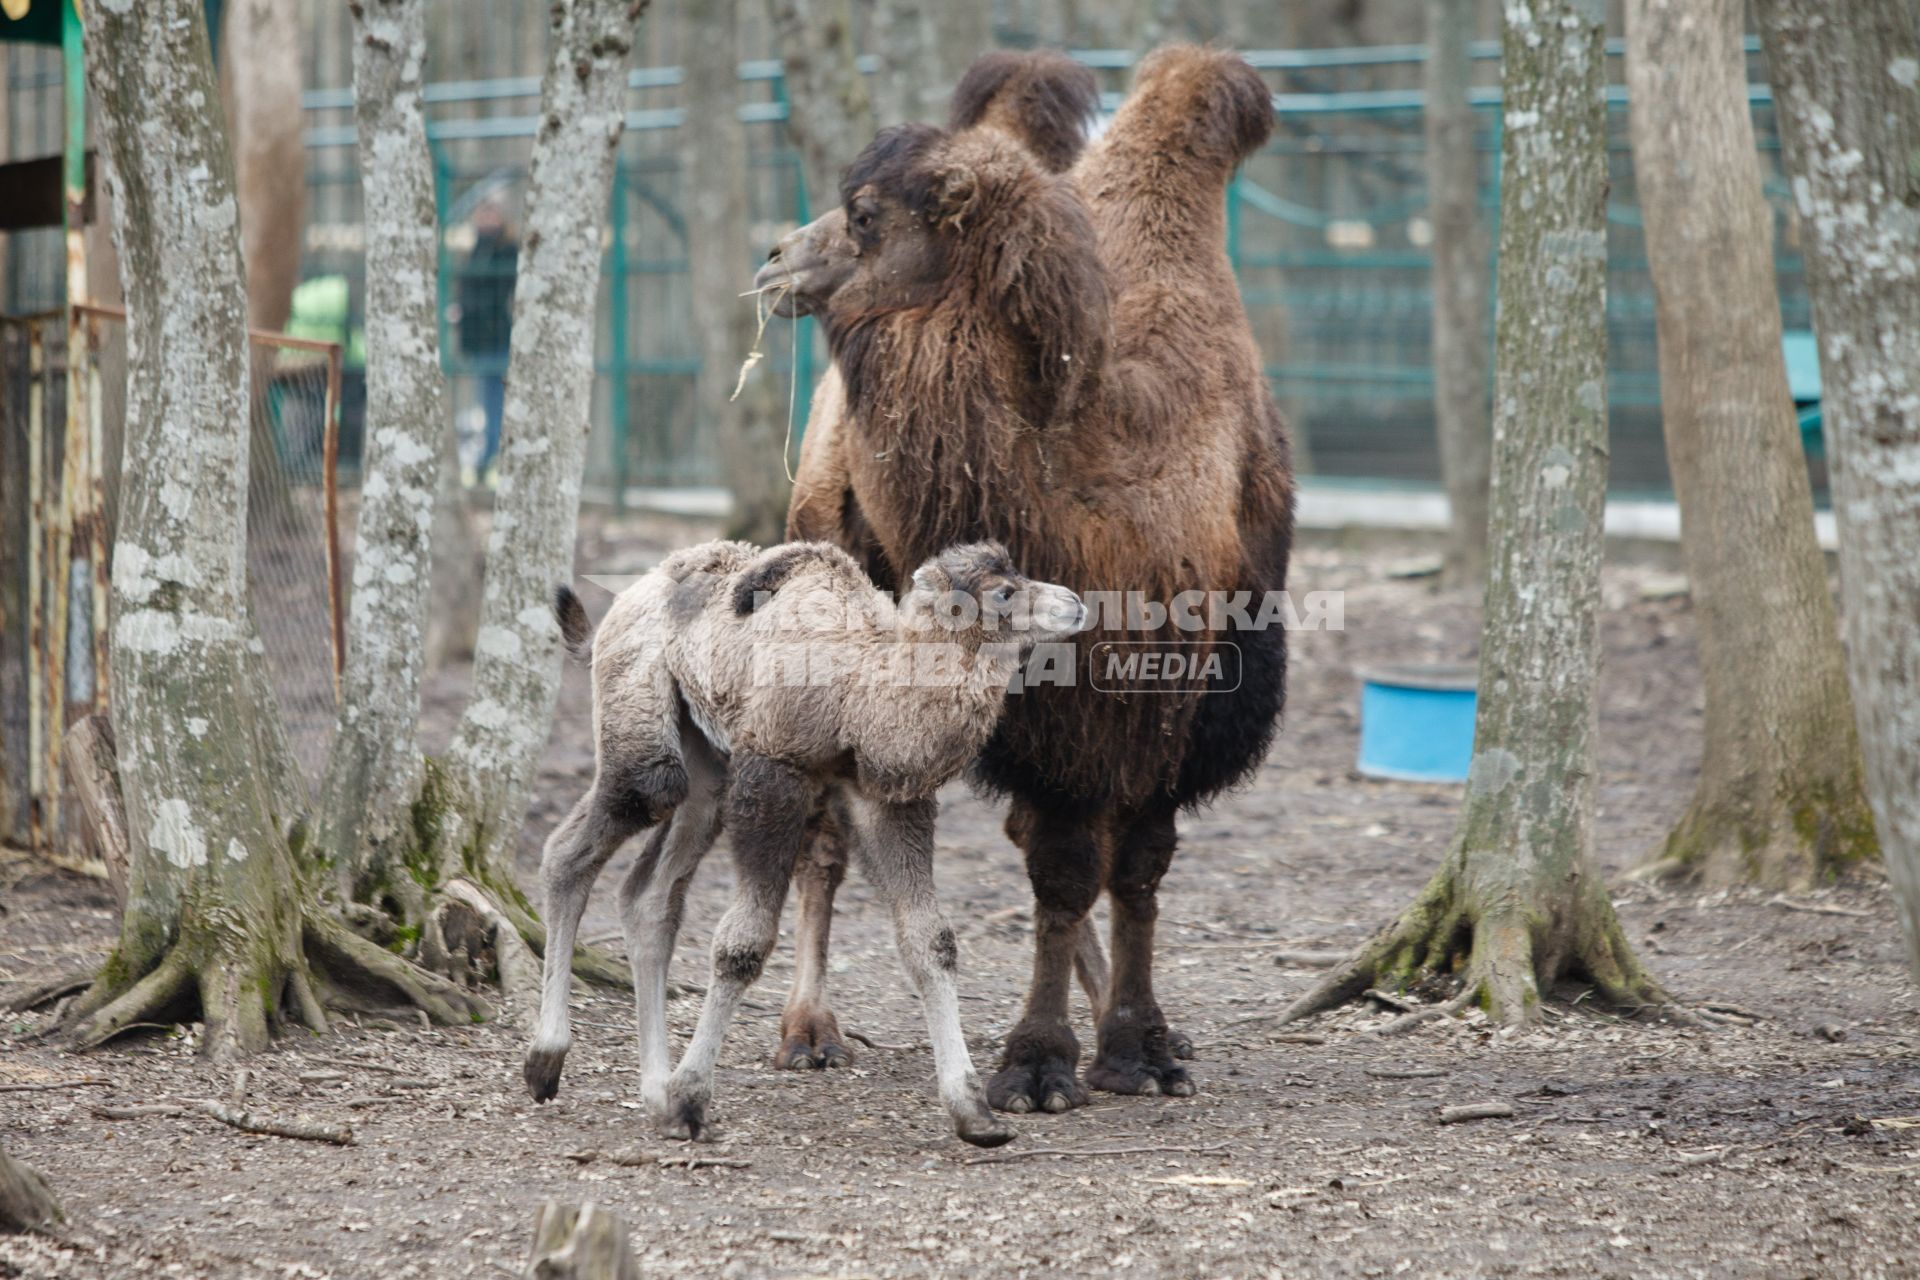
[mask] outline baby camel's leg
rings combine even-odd
[[[984,1087],[973,1067],[960,1021],[954,977],[957,967],[957,941],[936,900],[932,867],[935,804],[931,799],[909,803],[862,805],[862,826],[854,843],[864,869],[892,910],[899,955],[922,1002],[933,1049],[940,1097],[953,1120],[958,1137],[977,1146],[994,1147],[1011,1140],[1014,1132],[991,1111]]]
[[[719,834],[727,768],[696,733],[682,728],[690,792],[667,826],[657,831],[620,886],[619,909],[634,980],[643,1098],[655,1112],[664,1111],[666,1081],[672,1066],[665,1012],[667,973],[681,922],[687,888],[693,874]]]
[[[523,1064],[523,1076],[534,1100],[547,1101],[556,1096],[562,1067],[571,1042],[569,1011],[572,959],[578,927],[594,881],[615,849],[642,826],[623,805],[609,804],[597,778],[594,789],[582,798],[546,842],[541,868],[547,931],[540,1007],[535,1035]]]
[[[806,773],[790,765],[742,751],[735,755],[726,804],[726,823],[731,833],[736,865],[735,898],[716,928],[712,944],[712,979],[693,1038],[667,1084],[665,1113],[659,1118],[664,1135],[695,1140],[707,1130],[706,1110],[711,1097],[713,1069],[726,1032],[744,992],[758,977],[777,939],[780,916],[817,787]]]
[[[782,1039],[772,1059],[775,1069],[835,1068],[849,1065],[853,1059],[826,999],[827,967],[834,898],[846,871],[848,833],[844,801],[836,788],[823,794],[808,822],[806,846],[796,865],[794,877],[796,954],[795,974],[780,1023]]]

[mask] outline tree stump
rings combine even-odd
[[[550,1200],[542,1206],[536,1224],[534,1244],[527,1272],[528,1280],[639,1280],[639,1267],[628,1242],[626,1225],[619,1217],[590,1203],[575,1205]]]
[[[11,1160],[4,1149],[0,1149],[0,1232],[18,1232],[37,1229],[60,1221],[63,1217],[57,1201],[46,1184],[34,1170]]]

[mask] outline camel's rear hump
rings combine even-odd
[[[1150,282],[1156,287],[1221,296],[1234,286],[1226,251],[1226,189],[1235,167],[1265,143],[1273,128],[1272,95],[1258,73],[1235,53],[1177,44],[1156,51],[1141,64],[1134,87],[1106,131],[1073,170],[1073,177],[1092,212],[1102,254],[1123,291]]]

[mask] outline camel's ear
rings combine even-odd
[[[934,595],[943,594],[948,588],[948,579],[935,561],[929,561],[916,570],[912,579],[913,591]]]
[[[932,218],[936,225],[951,226],[956,229],[963,229],[977,202],[979,191],[978,178],[971,166],[960,162],[950,162],[934,178]]]

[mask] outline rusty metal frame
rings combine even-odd
[[[31,529],[27,540],[28,598],[26,673],[28,712],[28,835],[30,847],[40,852],[59,834],[63,734],[68,716],[106,711],[110,685],[110,548],[106,523],[105,445],[99,355],[102,320],[125,321],[124,307],[78,303],[66,308],[0,319],[25,331],[28,369],[26,438]],[[333,683],[336,701],[340,698],[345,646],[344,594],[337,473],[343,370],[343,345],[248,329],[249,344],[320,354],[326,361],[324,401],[324,535]],[[66,423],[57,437],[46,417],[50,409],[48,337],[56,325],[66,328]]]

